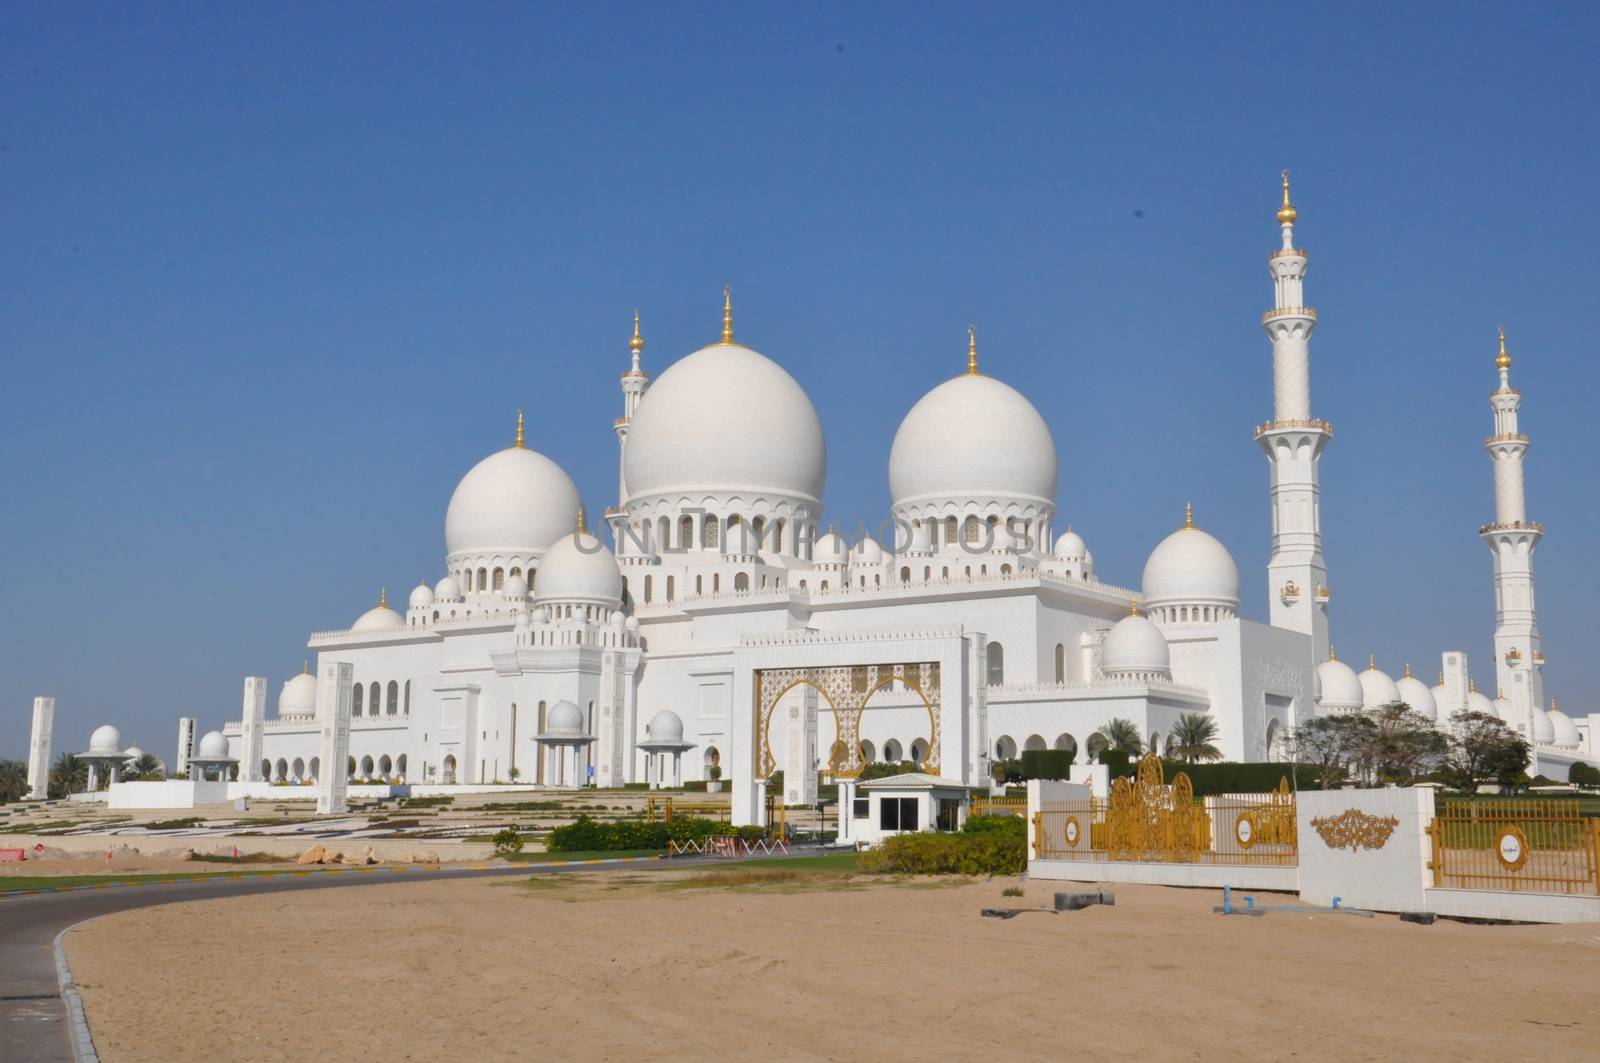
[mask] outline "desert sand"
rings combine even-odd
[[[131,912],[94,921],[67,936],[67,950],[102,1057],[110,1061],[289,1058],[423,1060],[442,1058],[668,1059],[1065,1059],[1592,1060],[1600,1039],[1600,927],[1404,925],[1394,917],[1282,914],[1253,918],[1215,916],[1216,892],[1116,885],[1116,906],[998,920],[978,917],[982,906],[1046,906],[1060,883],[1030,882],[1023,898],[1002,897],[1003,882],[871,884],[832,877],[763,879],[753,870],[718,879],[686,872],[590,874],[514,882],[434,882],[207,901]],[[1260,904],[1295,904],[1294,897],[1259,895]]]

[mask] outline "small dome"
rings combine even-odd
[[[229,742],[225,735],[218,731],[210,731],[203,736],[199,744],[198,756],[202,759],[225,759],[229,757]]]
[[[1553,744],[1556,740],[1556,734],[1551,714],[1535,706],[1533,712],[1534,734],[1533,739],[1536,744]]]
[[[458,601],[463,599],[463,593],[460,585],[454,577],[447,575],[437,582],[434,589],[434,598],[439,601]]]
[[[629,498],[709,492],[798,496],[820,504],[826,472],[826,452],[821,423],[803,387],[776,362],[745,346],[730,342],[704,347],[667,368],[646,391],[632,419],[623,458],[624,478]]]
[[[884,558],[884,549],[876,540],[867,535],[852,549],[852,557],[854,561],[866,563],[874,563],[881,562]]]
[[[1362,707],[1364,698],[1362,684],[1353,670],[1345,663],[1336,659],[1330,659],[1317,665],[1317,675],[1320,681],[1322,693],[1317,707],[1325,712],[1354,711]]]
[[[1436,708],[1436,712],[1443,711],[1438,708],[1446,704],[1446,693],[1444,685],[1441,683],[1430,688],[1430,693],[1434,700]]]
[[[1056,541],[1054,551],[1054,556],[1059,559],[1067,561],[1083,561],[1087,555],[1087,547],[1083,538],[1069,527]]]
[[[1405,675],[1395,683],[1401,700],[1421,715],[1430,720],[1437,720],[1438,712],[1436,702],[1431,691],[1426,684],[1410,675]]]
[[[648,726],[649,740],[657,742],[677,742],[683,740],[684,724],[680,717],[670,710],[662,710],[653,717]]]
[[[89,750],[91,754],[114,755],[119,753],[122,747],[120,731],[115,727],[108,724],[97,728],[91,735]]]
[[[637,617],[633,616],[628,616],[625,625],[626,630],[635,635],[639,633],[641,625]]]
[[[900,548],[903,552],[911,554],[925,554],[931,552],[931,539],[926,522],[918,521],[908,529],[902,527],[899,537],[903,540],[900,544]]]
[[[1582,740],[1582,735],[1575,723],[1568,715],[1552,705],[1547,714],[1553,729],[1553,743],[1559,746],[1578,746]]]
[[[489,455],[472,468],[459,483],[450,499],[446,516],[445,536],[448,553],[525,553],[541,551],[571,529],[571,516],[579,506],[578,489],[565,471],[550,459],[526,447],[514,446]]]
[[[503,585],[502,592],[505,597],[511,599],[522,599],[527,597],[529,592],[527,581],[519,575],[513,575],[506,578]]]
[[[812,558],[814,563],[823,564],[846,564],[850,553],[843,539],[834,532],[829,532],[820,537],[814,544]]]
[[[144,755],[143,750],[136,745],[131,745],[123,752],[129,761],[136,760]]]
[[[317,682],[315,677],[304,671],[284,683],[277,702],[277,713],[279,717],[310,715],[314,714],[316,705]]]
[[[1510,722],[1508,713],[1502,712],[1500,706],[1480,692],[1474,690],[1468,693],[1466,707],[1468,711],[1481,713]],[[1504,708],[1509,709],[1509,702]]]
[[[1185,527],[1169,535],[1152,551],[1143,570],[1142,587],[1145,604],[1222,603],[1236,609],[1239,601],[1239,578],[1236,564],[1225,546],[1211,535],[1187,523]]]
[[[579,706],[568,700],[560,700],[552,707],[547,718],[547,733],[557,735],[582,735],[584,728],[584,718]]]
[[[958,376],[935,387],[913,406],[902,421],[892,443],[889,465],[890,494],[896,507],[946,501],[1016,501],[1052,507],[1058,480],[1058,458],[1053,436],[1035,406],[1017,390],[993,377],[973,373]]]
[[[1102,669],[1108,674],[1136,673],[1141,674],[1170,674],[1170,652],[1166,638],[1157,626],[1143,616],[1131,615],[1117,622],[1107,635],[1102,647]]]
[[[1402,700],[1399,690],[1394,680],[1385,673],[1376,669],[1374,665],[1369,663],[1369,668],[1358,675],[1363,694],[1362,707],[1370,710]]]
[[[619,629],[624,627],[626,620],[625,614],[619,609],[612,612],[608,619],[611,626]]]
[[[1494,699],[1492,703],[1494,714],[1504,721],[1510,721],[1512,714],[1511,704],[1508,699],[1501,697]]]
[[[541,624],[548,623],[550,619],[550,612],[547,607],[539,606],[532,611],[532,619],[533,623]]]
[[[424,608],[433,604],[435,597],[435,592],[423,581],[410,592],[408,604],[410,608]]]
[[[623,583],[621,572],[611,551],[604,543],[586,531],[576,531],[558,540],[547,550],[537,575],[536,600],[540,602],[571,602],[598,603],[614,609],[621,605]]]
[[[405,628],[404,619],[386,604],[386,594],[380,596],[380,603],[360,616],[349,629],[353,633],[367,633],[400,630]]]

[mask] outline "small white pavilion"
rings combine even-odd
[[[637,743],[637,747],[646,754],[646,775],[651,791],[665,787],[679,788],[683,785],[682,754],[696,745],[684,739],[684,723],[677,714],[669,710],[663,710],[655,715],[647,726],[646,737]],[[671,776],[667,779],[666,764],[667,756],[671,756]]]
[[[564,788],[581,787],[587,780],[583,771],[583,755],[596,738],[593,734],[586,733],[582,710],[570,700],[560,700],[552,707],[547,718],[547,730],[535,737],[545,761],[545,778],[553,781],[552,785]]]

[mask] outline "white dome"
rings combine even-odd
[[[653,742],[678,742],[683,740],[684,723],[677,714],[669,710],[662,710],[653,717],[648,726],[649,740]]]
[[[365,633],[401,630],[405,628],[404,618],[386,605],[386,598],[381,598],[379,604],[361,615],[350,628],[351,633]]]
[[[424,582],[415,587],[411,592],[409,598],[409,608],[424,608],[432,605],[435,599],[435,592]]]
[[[814,544],[812,558],[814,563],[833,564],[843,564],[847,563],[849,555],[848,547],[840,536],[832,531],[820,537]]]
[[[891,448],[889,475],[891,494],[895,507],[947,500],[962,501],[1019,500],[1052,507],[1058,478],[1057,452],[1051,433],[1035,407],[1018,391],[993,377],[968,373],[940,384],[918,401],[901,421]]]
[[[91,734],[89,749],[90,754],[116,755],[120,753],[122,745],[120,731],[115,727],[108,724],[98,728]]]
[[[536,577],[536,601],[601,603],[615,610],[621,603],[623,582],[620,570],[610,549],[597,538],[585,531],[571,533],[555,542],[546,552]]]
[[[1436,708],[1436,713],[1440,711],[1439,706],[1445,705],[1445,699],[1446,691],[1444,685],[1441,683],[1430,688],[1430,693],[1434,700]]]
[[[464,596],[459,583],[454,577],[447,575],[438,581],[434,588],[434,596],[436,600],[443,601],[461,600]]]
[[[1385,673],[1378,670],[1369,661],[1369,668],[1358,675],[1363,694],[1362,707],[1370,710],[1402,700],[1396,682]]]
[[[1197,528],[1186,526],[1166,537],[1150,555],[1143,570],[1142,587],[1145,606],[1170,603],[1224,603],[1236,609],[1239,599],[1239,579],[1237,567],[1228,550],[1216,538]]]
[[[931,552],[931,539],[926,522],[918,521],[912,526],[907,528],[902,524],[896,538],[901,540],[898,544],[900,550],[905,553],[912,554],[925,554]]]
[[[1552,724],[1554,744],[1562,746],[1578,746],[1582,740],[1582,736],[1574,721],[1566,714],[1553,705],[1546,715]]]
[[[210,731],[203,736],[199,744],[198,758],[209,760],[229,758],[229,743],[225,735],[218,731]]]
[[[1496,704],[1496,703],[1480,692],[1474,690],[1468,693],[1466,706],[1467,710],[1484,714],[1511,722]]]
[[[884,549],[873,537],[867,536],[862,539],[852,551],[852,556],[855,561],[866,563],[872,563],[881,562],[884,557]]]
[[[755,350],[734,343],[719,343],[696,351],[669,367],[646,391],[631,421],[624,456],[624,478],[630,498],[692,492],[795,495],[820,505],[826,470],[826,453],[821,424],[808,395],[787,371]]]
[[[1553,744],[1556,739],[1554,724],[1549,713],[1535,706],[1533,711],[1534,733],[1533,740],[1539,744]]]
[[[1401,700],[1418,713],[1430,720],[1436,720],[1438,715],[1437,705],[1430,689],[1425,683],[1407,674],[1395,682]]]
[[[1059,559],[1067,561],[1083,561],[1087,554],[1087,547],[1085,541],[1069,527],[1056,541],[1054,551],[1054,556]]]
[[[304,672],[293,677],[283,684],[277,703],[277,713],[279,717],[288,716],[313,715],[315,711],[316,705],[317,682],[314,676]]]
[[[506,578],[503,585],[502,592],[506,598],[515,599],[527,598],[529,591],[527,581],[519,575],[513,575]]]
[[[1170,654],[1167,640],[1158,627],[1142,615],[1130,615],[1117,622],[1107,635],[1102,646],[1102,669],[1107,673],[1170,674]]]
[[[136,760],[144,755],[143,750],[136,745],[130,745],[123,753],[129,761]]]
[[[1494,715],[1498,716],[1502,721],[1510,721],[1511,717],[1511,705],[1508,699],[1500,697],[1495,699],[1491,702]]]
[[[1362,685],[1355,672],[1344,662],[1334,659],[1319,663],[1316,670],[1322,690],[1319,708],[1330,711],[1353,711],[1362,708],[1364,698]]]
[[[577,705],[568,700],[560,700],[552,707],[547,717],[546,733],[560,735],[582,735],[584,727],[584,719],[582,711]]]
[[[448,554],[486,552],[540,552],[572,528],[572,517],[580,503],[577,488],[567,473],[547,457],[524,447],[514,446],[489,455],[470,470],[458,484],[450,500],[444,527]]]

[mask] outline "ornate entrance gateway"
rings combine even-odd
[[[929,713],[930,743],[922,762],[925,772],[938,775],[941,753],[941,666],[937,660],[907,663],[773,668],[754,670],[756,710],[755,733],[757,779],[767,779],[777,768],[771,735],[772,713],[783,696],[798,687],[813,687],[828,703],[834,715],[836,739],[828,755],[828,773],[842,779],[855,779],[865,766],[860,744],[860,721],[868,700],[878,691],[898,682],[917,695]]]

